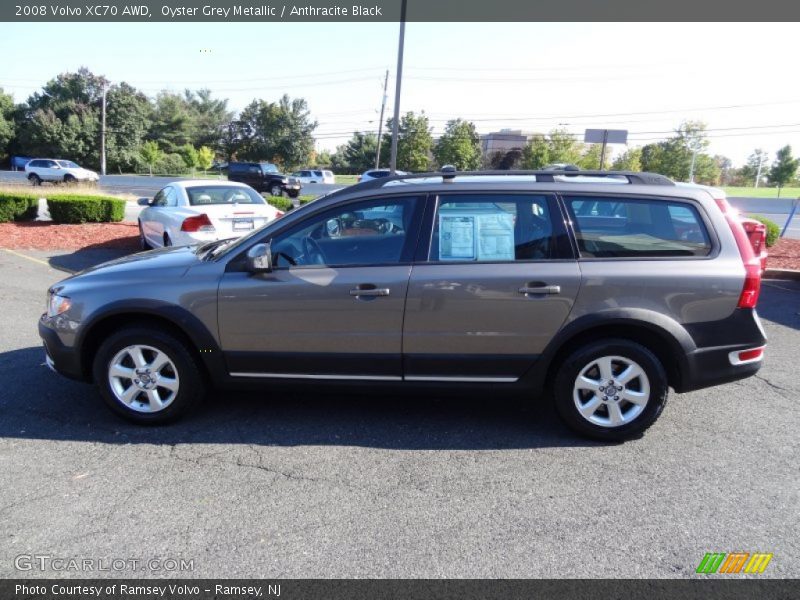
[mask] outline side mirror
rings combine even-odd
[[[137,204],[140,206],[149,206],[150,204],[150,199],[145,197],[144,197],[137,199]]]
[[[272,260],[271,245],[268,243],[260,243],[251,247],[247,253],[247,270],[252,273],[272,272]]]

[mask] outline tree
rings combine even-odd
[[[317,125],[316,121],[311,120],[306,100],[300,98],[292,99],[285,94],[277,103],[269,103],[262,100],[255,100],[242,111],[235,127],[238,139],[234,141],[239,158],[250,160],[268,160],[286,169],[301,165],[307,162],[314,146],[312,134]]]
[[[769,180],[770,184],[778,185],[778,197],[780,197],[782,187],[787,183],[793,180],[797,173],[800,160],[792,157],[791,147],[787,145],[777,151],[775,160],[769,171]]]
[[[168,92],[161,92],[156,96],[151,124],[147,137],[151,140],[158,140],[160,146],[167,154],[176,153],[180,147],[192,141],[194,126],[193,114],[188,103],[182,95]]]
[[[338,147],[335,153],[331,158],[331,164],[335,170],[348,173],[361,173],[374,167],[378,140],[377,135],[370,133],[355,132],[350,140],[345,144]]]
[[[222,141],[224,137],[226,128],[233,118],[233,113],[227,109],[228,99],[213,99],[209,89],[202,89],[195,92],[185,90],[184,97],[192,117],[192,143],[195,147],[206,146],[218,150],[222,149]]]
[[[186,144],[179,148],[177,152],[182,158],[184,163],[188,169],[193,170],[198,166],[198,151],[190,144]]]
[[[589,144],[584,151],[578,160],[577,165],[582,169],[590,170],[605,169],[609,158],[607,151],[606,154],[603,158],[603,165],[600,164],[600,161],[602,153],[602,144]]]
[[[756,187],[762,182],[760,180],[766,172],[769,161],[768,153],[764,150],[760,148],[753,151],[748,158],[746,163],[739,172],[741,176]]]
[[[143,161],[148,165],[150,174],[152,176],[153,167],[163,158],[164,154],[161,150],[158,143],[152,140],[144,143],[140,150],[140,154]]]
[[[428,120],[424,113],[418,116],[413,112],[408,112],[399,121],[398,134],[397,169],[412,172],[424,172],[429,170],[431,152],[433,143]],[[381,161],[388,164],[392,139],[393,118],[387,120],[387,126],[382,145]]]
[[[206,146],[201,146],[197,151],[197,167],[202,170],[206,171],[212,166],[214,159],[214,153],[212,149]]]
[[[614,160],[611,166],[612,170],[625,171],[641,171],[642,169],[641,159],[642,155],[642,148],[637,147],[628,149]]]
[[[575,164],[579,163],[584,150],[584,144],[577,141],[573,135],[569,133],[564,129],[553,129],[549,135],[549,159],[551,163],[566,163]]]
[[[520,168],[530,170],[536,170],[541,169],[550,163],[550,146],[544,135],[534,135],[522,151],[522,155]]]
[[[685,121],[675,131],[675,135],[664,141],[647,145],[642,148],[641,164],[644,171],[656,172],[680,181],[689,181],[692,177],[692,165],[694,160],[694,178],[699,181],[698,166],[702,165],[704,180],[714,179],[709,161],[713,162],[712,158],[702,152],[708,145],[705,132],[706,126],[702,122]]]
[[[481,161],[481,153],[480,138],[473,123],[458,119],[447,121],[444,132],[435,146],[433,153],[436,160],[440,166],[449,165],[455,166],[457,170],[465,171],[479,169]]]
[[[0,159],[6,155],[9,143],[14,137],[15,130],[14,123],[14,104],[12,96],[4,93],[2,88],[0,88]]]
[[[517,168],[523,156],[523,151],[518,148],[514,148],[506,152],[496,151],[490,158],[490,168],[497,170],[511,170]]]
[[[110,87],[107,94],[106,146],[108,169],[129,170],[135,169],[140,157],[139,150],[147,134],[152,117],[153,108],[147,96],[125,82]]]

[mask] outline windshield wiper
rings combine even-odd
[[[201,256],[201,260],[204,260],[206,256],[212,254],[214,250],[221,246],[239,238],[231,237],[203,244],[197,248],[196,253],[199,256]]]

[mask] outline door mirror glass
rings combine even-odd
[[[150,204],[150,199],[146,197],[142,197],[137,200],[137,204],[140,206],[149,206]]]
[[[252,273],[257,273],[270,272],[272,269],[272,260],[271,245],[268,243],[259,243],[250,248],[247,254],[247,269]]]

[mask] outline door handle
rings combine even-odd
[[[356,297],[373,297],[390,296],[390,290],[389,288],[363,287],[360,286],[349,291],[350,295]]]
[[[547,294],[553,295],[560,294],[561,290],[560,286],[556,285],[544,285],[534,287],[524,286],[519,289],[519,293],[527,295],[530,294],[538,295]]]

